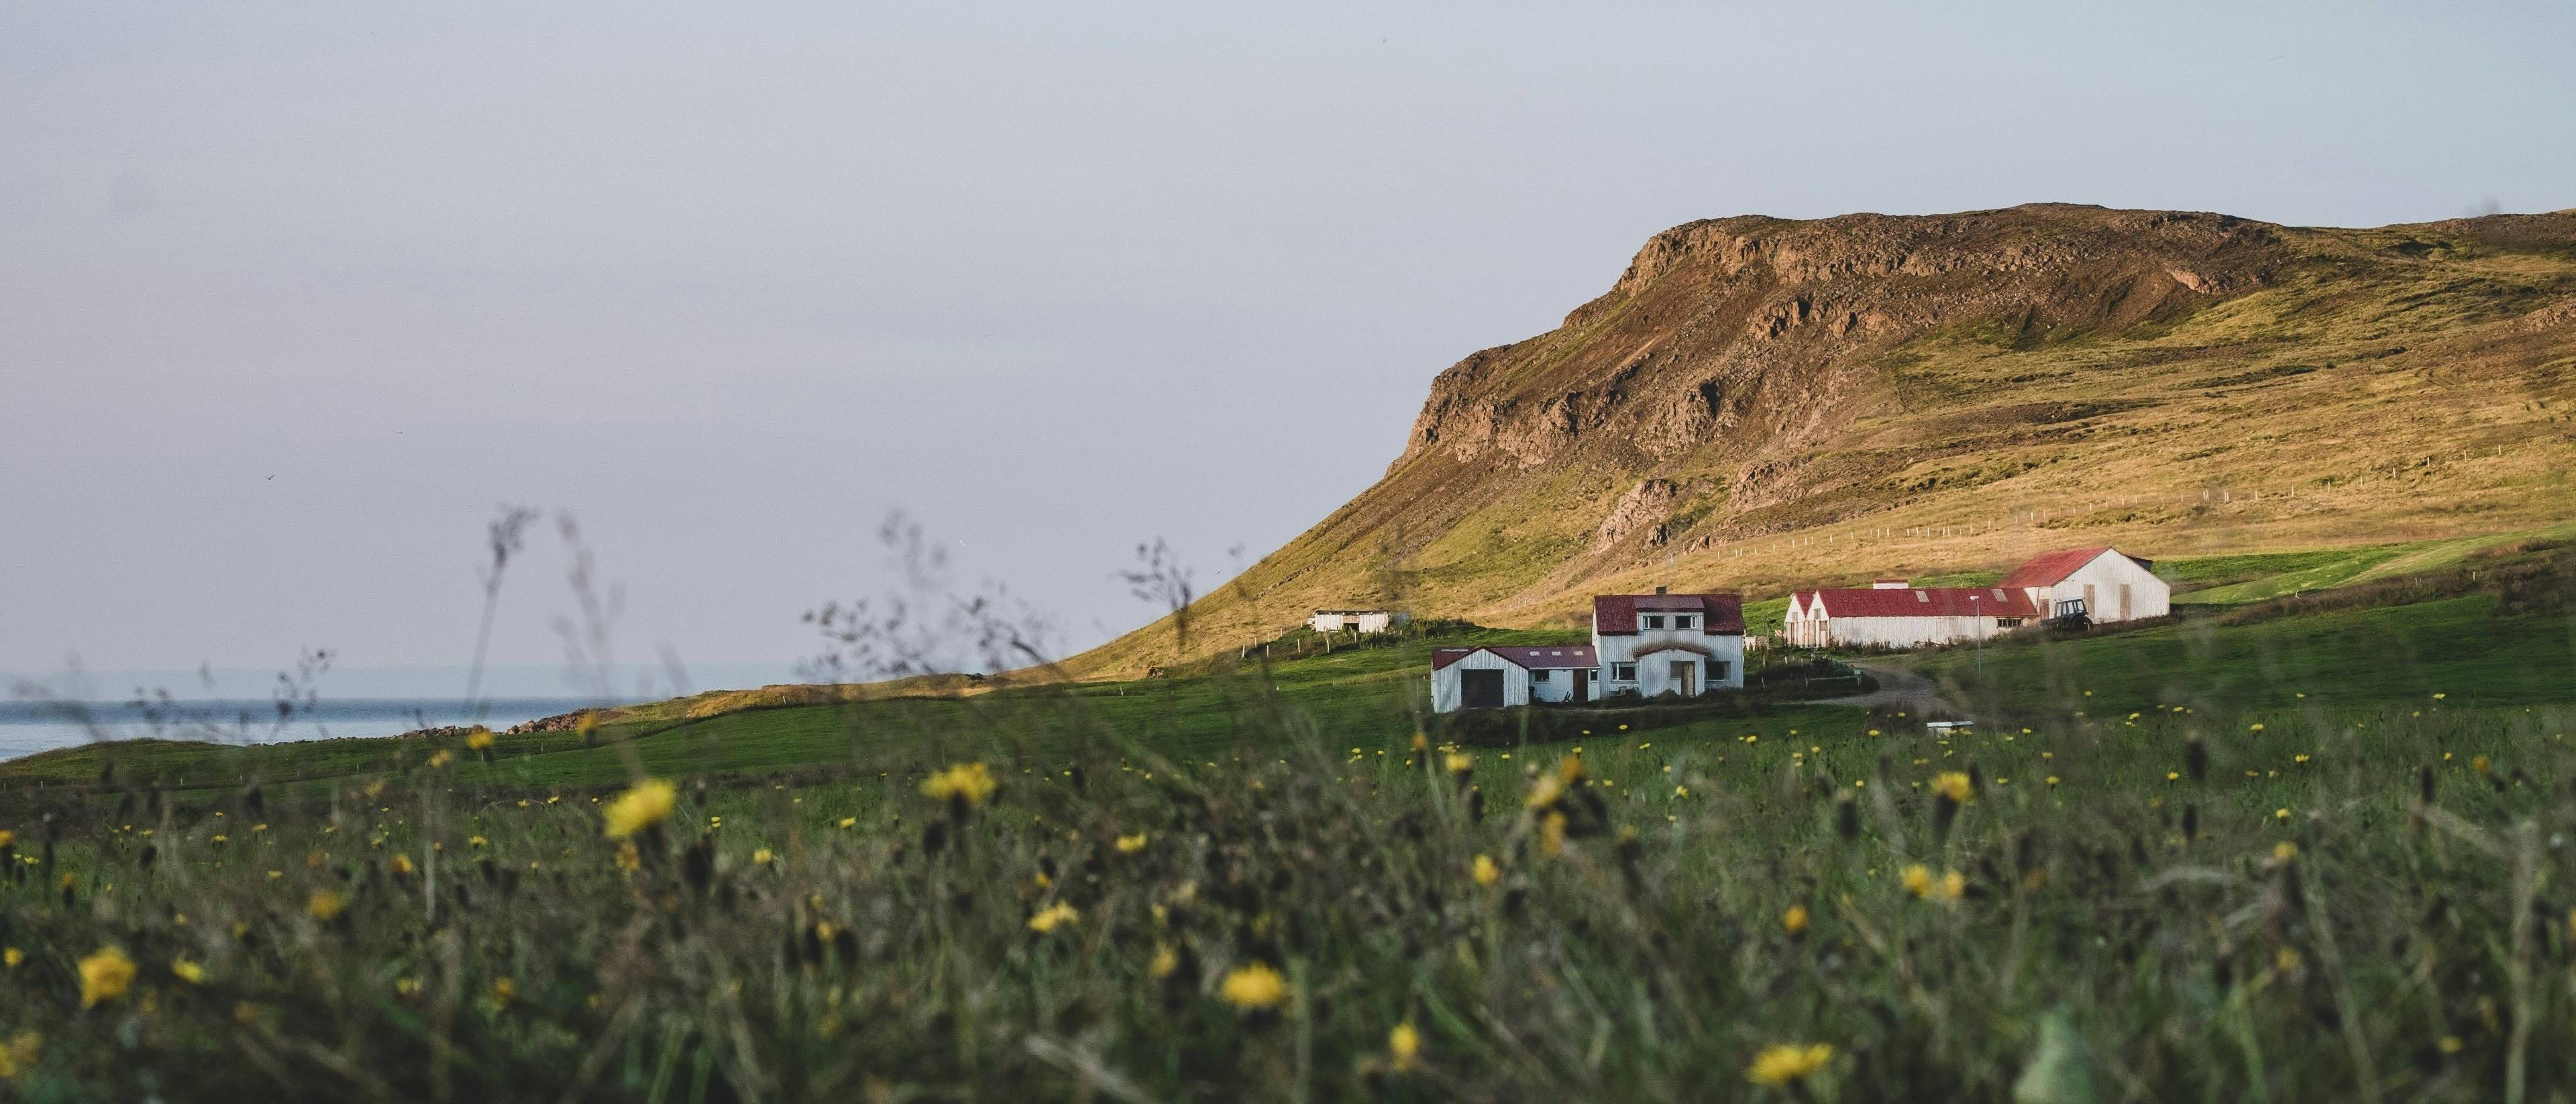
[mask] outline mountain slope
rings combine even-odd
[[[1387,604],[1501,625],[1575,624],[1592,590],[1655,585],[1752,591],[1877,574],[2000,567],[2040,548],[2111,542],[2149,556],[2375,543],[2548,524],[2576,504],[2576,213],[2507,215],[2366,230],[2291,228],[2214,214],[2039,205],[1941,216],[1851,215],[1808,222],[1748,216],[1686,224],[1653,237],[1611,288],[1545,335],[1473,354],[1439,375],[1403,451],[1378,484],[1193,608],[1188,652],[1206,654],[1277,634],[1313,607]],[[1167,620],[1076,658],[1077,674],[1129,674],[1183,651]]]

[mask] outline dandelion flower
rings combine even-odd
[[[428,766],[434,769],[442,769],[453,764],[455,756],[451,749],[441,748],[431,755],[427,762]]]
[[[1131,835],[1120,835],[1115,842],[1116,849],[1122,854],[1134,854],[1145,849],[1149,841],[1149,836],[1143,832]]]
[[[1928,868],[1920,864],[1911,864],[1904,868],[1900,875],[1901,883],[1905,889],[1919,897],[1927,897],[1931,891],[1933,878]]]
[[[25,954],[23,950],[13,946],[0,951],[0,964],[9,969],[15,969],[22,965],[25,959]],[[2571,930],[2576,930],[2576,922],[2571,922]]]
[[[620,841],[614,863],[617,868],[624,871],[636,871],[642,866],[640,851],[632,840]]]
[[[1256,961],[1230,971],[1223,982],[1220,990],[1222,998],[1242,1011],[1255,1012],[1270,1010],[1282,1003],[1288,995],[1288,982],[1277,970],[1262,962]]]
[[[1964,804],[1970,800],[1972,788],[1968,775],[1963,772],[1949,771],[1938,774],[1932,786],[1935,792],[1955,803]]]
[[[1568,819],[1563,812],[1550,811],[1541,823],[1541,848],[1543,855],[1554,856],[1562,852],[1567,833]]]
[[[80,960],[77,965],[82,987],[82,1006],[86,1008],[120,997],[129,989],[136,975],[136,964],[120,949],[110,945]]]
[[[1158,947],[1155,955],[1149,964],[1149,974],[1158,980],[1168,977],[1178,969],[1178,955],[1174,949],[1166,945]]]
[[[857,822],[857,818],[853,816],[841,818],[838,822],[838,827],[845,830],[854,828]]]
[[[2260,732],[2264,731],[2265,727],[2262,723],[2258,722],[2249,725],[2249,732]]]
[[[490,749],[494,745],[495,735],[486,727],[478,725],[466,734],[465,741],[468,748],[479,752]]]
[[[491,989],[491,1000],[497,1009],[507,1009],[515,998],[516,992],[515,980],[504,977],[494,980]]]
[[[2299,848],[2295,842],[2284,840],[2274,844],[2273,855],[2276,861],[2288,862],[2296,858],[2299,853]]]
[[[202,965],[182,957],[173,959],[169,967],[172,974],[181,980],[193,985],[203,984],[207,973]]]
[[[1782,916],[1782,926],[1790,936],[1801,936],[1809,925],[1809,911],[1802,905],[1793,905]]]
[[[1474,762],[1473,755],[1462,752],[1450,752],[1445,755],[1444,764],[1446,769],[1453,774],[1464,774],[1472,770]]]
[[[775,855],[769,848],[757,848],[751,857],[751,861],[756,865],[767,866],[774,861]]]
[[[1079,912],[1071,905],[1059,902],[1035,913],[1027,922],[1028,929],[1042,934],[1051,932],[1060,926],[1069,925],[1079,920]]]
[[[1490,886],[1499,881],[1501,874],[1497,865],[1489,855],[1478,854],[1471,865],[1471,877],[1478,886]],[[2571,912],[2571,930],[2576,930],[2576,912]]]
[[[1398,1071],[1409,1070],[1417,1060],[1421,1047],[1420,1033],[1410,1020],[1397,1024],[1389,1033],[1388,1048],[1392,1065]]]
[[[392,873],[399,876],[413,873],[414,865],[407,855],[396,852],[388,862],[388,867]]]
[[[648,779],[638,783],[608,805],[603,811],[605,834],[610,839],[621,839],[634,835],[667,819],[675,808],[677,792],[672,782],[656,779]]]
[[[1790,1044],[1776,1045],[1766,1048],[1758,1054],[1748,1071],[1748,1078],[1756,1084],[1777,1087],[1801,1083],[1825,1067],[1833,1057],[1834,1049],[1830,1044],[1819,1043],[1805,1046]]]
[[[970,806],[981,805],[999,786],[984,763],[956,764],[925,779],[919,789],[924,795],[940,801],[959,800]]]
[[[309,897],[305,911],[315,920],[328,923],[340,915],[345,908],[345,901],[337,892],[326,888],[317,890]]]

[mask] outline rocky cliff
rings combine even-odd
[[[1470,355],[1439,374],[1406,442],[1381,482],[1206,602],[1196,619],[1212,648],[1275,634],[1312,606],[1386,602],[1501,624],[1572,619],[1589,589],[1654,581],[1719,589],[2007,561],[2030,547],[2118,540],[2164,555],[2187,548],[2336,542],[2442,525],[2509,525],[2564,506],[2575,438],[2565,417],[2576,320],[2576,215],[2502,216],[2372,230],[2293,229],[2217,214],[2037,205],[1942,216],[1852,215],[1808,221],[1747,216],[1688,223],[1652,237],[1605,294],[1573,310],[1556,331]],[[1126,670],[1159,647],[1151,629],[1083,658],[1080,669]]]

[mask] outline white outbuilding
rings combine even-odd
[[[2152,618],[2170,615],[2170,585],[2152,573],[2152,562],[2105,546],[2052,552],[2036,557],[2007,574],[1997,586],[2026,594],[2045,617],[2058,618],[2082,614],[2095,624]]]
[[[1381,633],[1409,623],[1409,614],[1385,610],[1335,610],[1317,609],[1308,623],[1314,631],[1328,633],[1351,631],[1364,635]]]
[[[1433,652],[1432,705],[1435,712],[1450,712],[1465,708],[1496,708],[1541,703],[1580,703],[1590,701],[1595,649],[1578,646],[1442,648]]]

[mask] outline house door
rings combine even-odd
[[[1699,667],[1696,661],[1673,661],[1671,665],[1671,681],[1678,694],[1686,697],[1695,696],[1699,693],[1698,680]]]
[[[1468,670],[1462,672],[1463,705],[1467,708],[1499,708],[1504,705],[1505,687],[1505,672],[1498,670]]]
[[[2132,584],[2119,584],[2119,613],[2122,620],[2133,618],[2133,603]]]
[[[1589,686],[1591,670],[1583,668],[1576,668],[1571,670],[1573,679],[1570,701],[1577,704],[1587,703],[1589,699]]]

